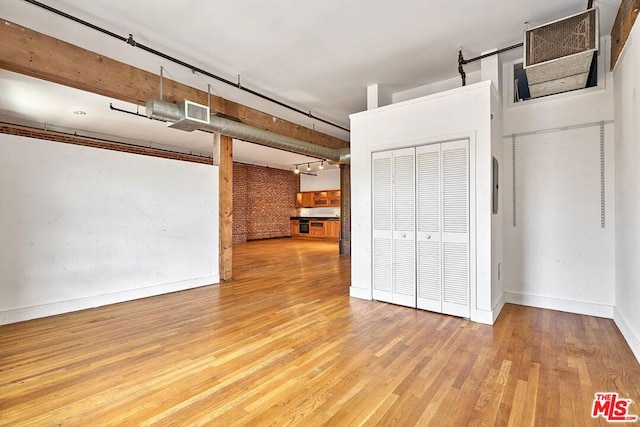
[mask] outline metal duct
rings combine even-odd
[[[593,8],[581,13],[530,29],[525,32],[525,62],[524,67],[527,77],[531,98],[534,98],[586,87],[594,55],[599,48],[599,37],[598,8]]]
[[[210,124],[198,124],[196,129],[213,131],[224,135],[269,147],[327,160],[337,163],[350,163],[350,148],[334,149],[321,146],[254,127],[222,117],[210,114]],[[176,104],[156,99],[149,99],[147,102],[146,113],[148,117],[173,122],[188,120],[181,111],[180,107]]]

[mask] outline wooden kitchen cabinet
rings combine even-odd
[[[313,192],[313,206],[316,207],[328,207],[329,205],[328,195],[326,191],[315,191],[317,192]]]
[[[339,240],[340,236],[341,222],[339,221],[333,220],[332,220],[325,221],[326,238],[328,239],[335,240]]]
[[[299,237],[299,220],[291,220],[290,222],[290,226],[291,236],[294,237]]]
[[[309,223],[309,236],[312,237],[318,238],[322,238],[326,237],[325,222],[326,221],[318,220],[311,220]]]
[[[328,202],[328,206],[331,207],[340,207],[340,201],[341,195],[340,190],[333,190],[327,192]]]
[[[307,208],[314,207],[340,207],[340,190],[330,190],[328,191],[298,192],[296,196],[296,207],[303,207]]]
[[[314,193],[312,192],[299,192],[296,196],[296,207],[305,207],[307,208],[314,207]]]

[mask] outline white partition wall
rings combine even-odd
[[[500,105],[490,81],[477,84],[360,113],[351,116],[352,263],[351,297],[393,301],[393,281],[400,278],[392,276],[394,268],[408,268],[415,278],[403,277],[408,282],[416,280],[416,304],[427,299],[425,289],[420,290],[420,278],[431,277],[426,281],[441,282],[445,275],[468,284],[447,291],[451,301],[468,299],[468,312],[457,314],[488,325],[494,322],[503,304],[502,283],[491,274],[502,261],[501,254],[492,250],[492,237],[498,230],[492,228],[492,153],[492,135],[492,104]],[[443,194],[453,188],[445,189],[440,177],[424,177],[435,172],[420,171],[421,163],[430,161],[420,157],[421,151],[417,151],[414,163],[413,179],[418,178],[412,191],[419,196],[412,201],[418,205],[412,211],[417,228],[393,230],[390,224],[399,227],[388,215],[401,214],[394,210],[393,203],[402,201],[395,197],[393,188],[386,184],[395,167],[401,167],[399,159],[395,164],[393,153],[401,150],[451,141],[464,141],[468,161],[467,182],[468,228],[460,234],[468,237],[460,237],[459,221],[464,219],[454,206],[462,193],[458,190],[449,193],[450,201],[450,238],[468,239],[468,266],[459,263],[464,257],[464,250],[455,240],[436,250],[434,245],[424,244],[431,232],[431,240],[444,239],[446,232],[439,234],[420,222],[434,222],[433,210],[422,218],[420,209],[435,201],[423,200],[419,197],[424,185],[442,187]],[[405,241],[410,235],[415,236],[411,246],[415,251],[415,261],[395,253],[394,245]],[[434,263],[420,260],[440,257],[440,264],[449,261],[449,268],[434,272]],[[456,156],[449,159],[450,169],[440,167],[437,174],[456,174]],[[389,200],[393,202],[379,211],[375,200]],[[386,269],[387,278],[376,277],[374,271],[382,266]],[[377,195],[377,189],[386,185],[386,190]],[[441,287],[443,301],[447,298]],[[438,274],[442,275],[440,279],[433,278]],[[389,293],[385,299],[383,292]]]
[[[0,323],[8,323],[82,309],[215,283],[219,281],[218,258],[218,167],[0,134],[0,241]]]

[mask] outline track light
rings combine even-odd
[[[293,164],[294,168],[293,172],[297,174],[302,173],[308,173],[312,171],[311,163],[312,164],[319,164],[317,168],[319,170],[324,169],[324,164],[325,160],[318,160],[316,161],[312,161],[306,162],[306,172],[304,172],[301,168],[305,163],[301,163]]]

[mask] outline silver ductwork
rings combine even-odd
[[[209,124],[201,123],[193,124],[194,129],[206,130],[265,146],[330,161],[336,163],[350,163],[350,148],[334,149],[321,146],[251,126],[229,119],[211,114],[209,118]],[[156,99],[149,99],[147,102],[146,113],[148,117],[176,123],[183,123],[189,120],[182,112],[179,105]],[[185,129],[189,126],[178,126],[179,129]]]

